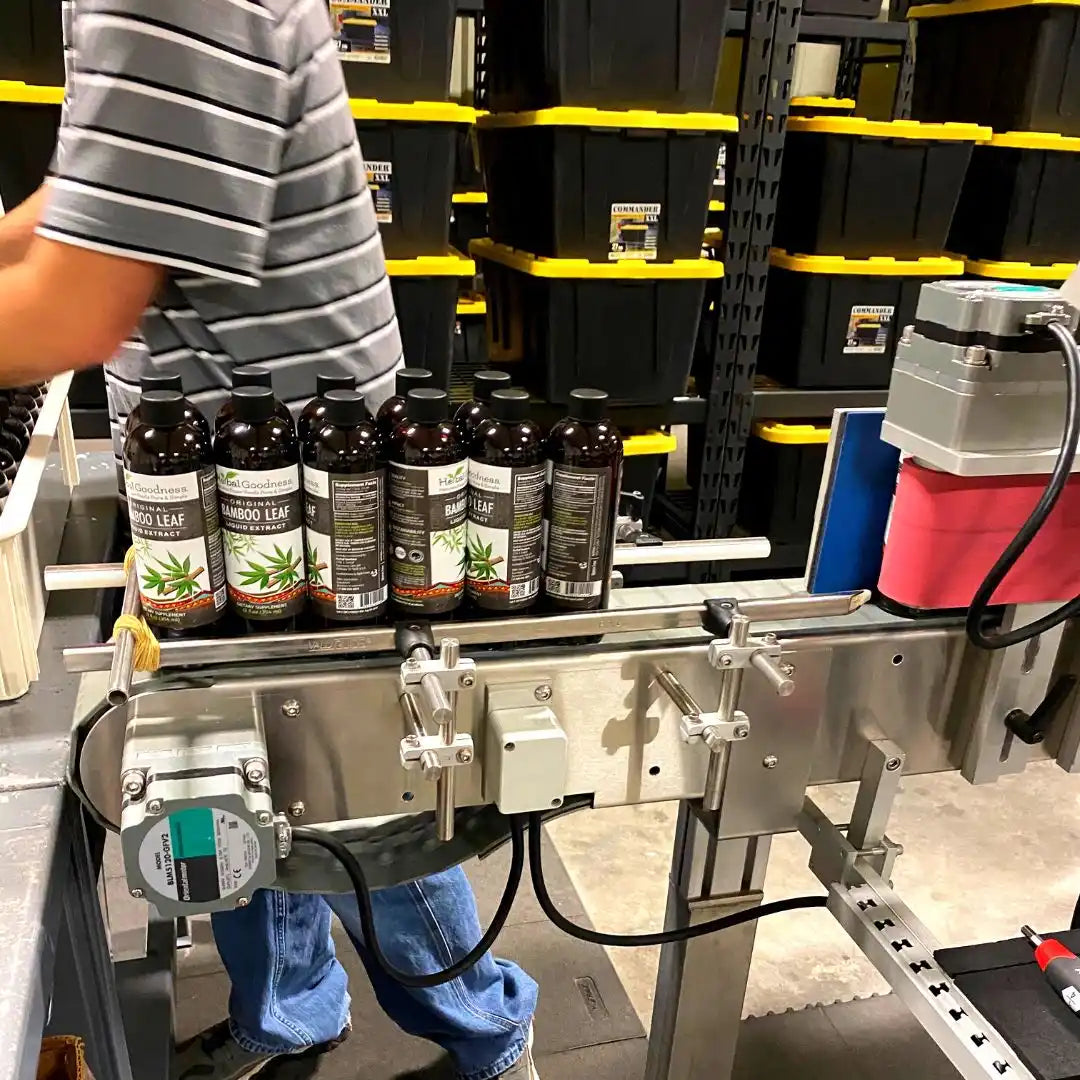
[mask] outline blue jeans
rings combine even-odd
[[[271,1053],[295,1051],[336,1038],[347,1023],[350,1005],[345,971],[337,959],[331,935],[331,909],[339,917],[361,956],[381,1007],[406,1033],[432,1040],[450,1054],[464,1080],[493,1080],[512,1066],[524,1051],[537,1000],[537,985],[517,965],[486,955],[475,967],[451,983],[428,990],[407,990],[377,969],[364,945],[354,896],[299,894],[259,889],[246,908],[213,915],[216,944],[232,984],[229,1008],[233,1035],[246,1050]],[[407,885],[374,892],[373,905],[382,950],[394,966],[416,975],[442,969],[467,953],[482,936],[471,886],[460,867]]]

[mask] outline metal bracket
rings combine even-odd
[[[691,744],[702,741],[712,749],[714,743],[738,741],[748,738],[750,734],[750,724],[746,714],[737,710],[732,721],[723,722],[715,712],[682,716],[680,732],[684,743]]]
[[[403,662],[401,666],[401,686],[403,690],[422,684],[425,676],[433,676],[447,693],[451,693],[474,688],[476,667],[474,660],[467,658],[460,658],[454,667],[445,666],[440,655],[427,659],[412,658]]]
[[[472,736],[468,734],[457,734],[452,744],[445,744],[440,736],[427,734],[420,736],[414,734],[405,737],[401,743],[401,765],[407,769],[424,768],[426,772],[430,767],[449,768],[471,764],[475,756]]]
[[[288,818],[285,814],[279,813],[274,816],[273,822],[275,841],[275,851],[277,860],[283,860],[289,857],[292,849],[292,829]]]

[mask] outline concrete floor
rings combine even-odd
[[[1021,922],[1055,930],[1068,925],[1080,887],[1080,864],[1074,856],[1080,836],[1080,782],[1051,763],[1039,763],[994,785],[974,788],[955,773],[906,778],[888,830],[891,839],[905,846],[893,879],[897,890],[944,946],[1016,936]],[[549,831],[585,907],[599,930],[632,933],[661,928],[676,809],[672,803],[585,812],[554,824]],[[887,985],[827,912],[811,910],[784,914],[760,922],[744,1013],[753,1016],[886,992]],[[799,834],[776,838],[766,883],[766,900],[822,891],[806,866],[809,850]],[[659,950],[610,950],[611,959],[646,1029],[650,1020]],[[854,796],[854,784],[812,790],[814,800],[837,821],[845,821]]]

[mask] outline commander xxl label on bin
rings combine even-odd
[[[153,476],[124,470],[142,607],[151,624],[174,629],[194,628],[213,622],[225,608],[225,572],[217,502],[217,488],[213,468],[207,467],[192,472],[168,476]]]
[[[139,867],[144,880],[160,895],[183,902],[204,903],[226,897],[243,889],[258,870],[260,861],[260,845],[253,829],[240,817],[227,811],[207,808],[192,808],[174,812],[153,825],[142,839],[139,850]]]
[[[385,472],[381,469],[365,473],[337,474],[305,465],[303,470],[310,597],[316,613],[332,619],[363,619],[376,613],[388,601],[385,537]]]
[[[306,576],[299,466],[294,465],[263,471],[238,470],[219,465],[217,469],[229,594],[237,613],[248,619],[285,619],[302,612],[306,599]]]
[[[379,64],[391,64],[390,0],[376,3],[354,3],[331,0],[329,7],[339,58],[345,62],[357,62]]]
[[[454,609],[463,597],[467,561],[466,534],[468,461],[462,461],[442,466],[413,466],[391,461],[389,468],[389,508],[391,552],[390,575],[392,599],[401,607],[433,613]]]

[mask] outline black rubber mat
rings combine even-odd
[[[1004,941],[938,951],[936,958],[985,1017],[1010,1043],[1027,1066],[1039,1080],[1080,1080],[1080,1020],[1049,985],[1034,959],[1031,947],[1022,937]],[[1080,930],[1046,934],[1059,940],[1074,952],[1080,952]]]

